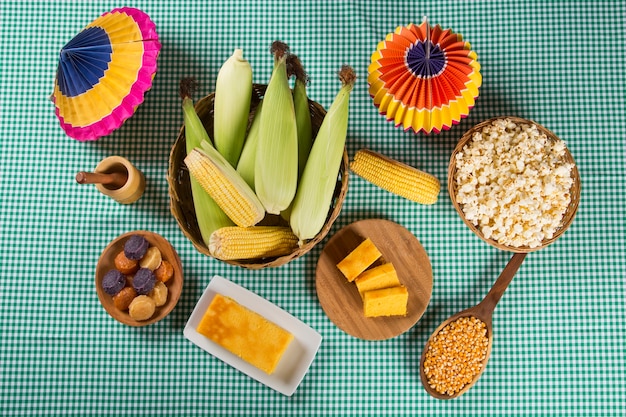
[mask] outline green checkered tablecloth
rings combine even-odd
[[[62,133],[50,100],[60,48],[94,18],[121,4],[109,1],[3,1],[0,11],[1,165],[0,196],[0,415],[559,415],[618,416],[626,411],[626,34],[626,4],[622,1],[589,2],[493,1],[350,1],[344,2],[223,0],[198,2],[172,1],[129,1],[126,5],[143,9],[155,21],[163,46],[153,87],[133,117],[112,135],[91,143],[79,143]],[[404,335],[374,343],[353,338],[335,327],[320,308],[315,291],[315,266],[326,239],[304,257],[279,268],[253,271],[229,266],[199,254],[185,238],[170,213],[166,178],[169,152],[182,121],[177,83],[182,76],[195,76],[201,83],[200,95],[212,91],[219,67],[236,46],[243,48],[253,67],[255,82],[266,82],[271,71],[270,43],[277,38],[286,41],[303,60],[311,77],[309,95],[327,108],[339,87],[335,73],[344,62],[353,65],[360,77],[352,95],[348,142],[349,155],[365,146],[432,173],[445,185],[449,155],[462,134],[477,122],[497,115],[513,115],[538,121],[566,141],[580,168],[583,195],[575,222],[558,242],[528,256],[494,314],[495,338],[491,360],[479,383],[461,398],[442,402],[427,395],[419,381],[418,360],[428,336],[446,317],[481,300],[511,255],[484,244],[462,223],[444,188],[435,206],[418,206],[351,175],[345,206],[330,234],[359,219],[385,218],[407,227],[421,242],[431,257],[434,276],[433,296],[424,317]],[[378,42],[398,26],[419,22],[425,14],[430,22],[462,34],[477,53],[484,77],[479,97],[467,120],[438,135],[415,135],[395,128],[378,114],[367,91],[367,67]],[[307,375],[292,398],[280,395],[197,348],[183,337],[182,330],[199,296],[214,274],[222,275],[280,306],[322,334],[323,343]],[[185,274],[183,294],[172,314],[157,324],[142,328],[125,327],[110,318],[98,303],[93,275],[100,252],[118,235],[136,229],[148,229],[166,237],[180,254]],[[73,180],[77,171],[93,169],[102,158],[116,154],[128,158],[147,176],[146,194],[135,204],[124,206]]]

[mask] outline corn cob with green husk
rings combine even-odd
[[[243,227],[253,226],[264,218],[265,212],[261,203],[253,191],[236,171],[216,149],[209,143],[203,142],[200,148],[194,149],[184,160],[191,174],[198,182],[211,196],[220,207],[236,225]]]
[[[259,134],[260,116],[263,100],[261,99],[255,111],[250,129],[244,143],[244,146],[237,166],[237,170],[252,189],[255,189],[254,181],[255,175],[254,173],[255,169],[257,146]],[[285,43],[281,46],[288,52],[288,47]],[[276,65],[278,61],[274,60],[274,65]],[[291,55],[288,54],[287,61]]]
[[[290,54],[287,59],[288,74],[295,74],[295,79],[293,91],[293,97],[298,139],[298,177],[300,178],[310,152],[312,143],[312,129],[311,114],[309,106],[309,102],[306,90],[306,86],[308,82],[308,77],[300,60],[296,55]]]
[[[308,97],[306,93],[306,85],[308,82],[308,77],[301,62],[297,56],[290,54],[287,58],[287,71],[289,77],[293,75],[296,77],[294,84],[293,94],[294,106],[298,136],[298,179],[300,179],[310,152],[312,143],[312,127],[311,114]],[[290,206],[281,212],[281,215],[288,223],[293,203],[293,199]]]
[[[286,45],[281,42],[273,42],[272,49],[275,62],[274,69],[263,99],[265,111],[261,111],[255,166],[255,190],[267,213],[278,214],[289,206],[296,192],[298,177],[298,146],[297,129],[293,100],[286,69]]]
[[[261,101],[257,107],[247,136],[237,166],[237,171],[251,188],[255,189],[254,181],[255,163],[259,133],[260,115],[262,108],[263,101]]]
[[[281,256],[291,253],[297,247],[298,239],[293,233],[289,227],[279,226],[256,226],[244,228],[243,227],[226,227],[216,230],[211,236],[209,245],[209,249],[212,255],[217,258],[223,260],[252,259]]]
[[[196,217],[203,241],[208,246],[210,237],[213,232],[220,228],[235,225],[212,198],[200,185],[193,177],[190,177],[192,195]],[[193,79],[188,78],[181,80],[180,87],[185,130],[186,150],[188,155],[194,148],[199,147],[204,140],[210,143],[210,139],[195,110],[192,99],[192,95],[197,85]]]
[[[227,59],[219,70],[216,83],[214,103],[214,140],[216,148],[233,167],[237,166],[245,139],[252,92],[252,70],[248,61],[244,59],[242,49],[235,49],[234,53]]]
[[[347,135],[350,93],[356,80],[356,76],[353,69],[345,65],[338,74],[343,85],[335,98],[320,127],[305,166],[293,204],[290,220],[291,227],[300,240],[300,244],[316,236],[324,225],[338,178]]]

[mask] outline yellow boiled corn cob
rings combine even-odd
[[[211,196],[220,207],[236,225],[243,227],[253,226],[264,218],[265,212],[261,203],[252,190],[230,164],[221,155],[218,151],[205,141],[201,147],[195,149],[187,155],[184,161],[188,168],[190,173]]]
[[[216,82],[214,105],[214,130],[213,137],[216,148],[232,166],[236,167],[243,147],[248,121],[252,91],[252,68],[248,61],[244,59],[242,49],[236,49],[231,57],[227,59],[219,70]]]
[[[432,175],[367,149],[362,149],[357,151],[350,166],[351,171],[375,185],[387,191],[418,203],[427,205],[433,204],[437,201],[440,188],[440,184],[437,178]]]
[[[212,233],[209,244],[209,250],[214,257],[222,260],[255,259],[285,255],[290,253],[297,247],[298,239],[293,233],[289,227],[279,226],[255,226],[246,228],[238,227],[227,227],[221,228]]]

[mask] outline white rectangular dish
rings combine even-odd
[[[307,372],[319,348],[322,338],[320,334],[298,319],[267,300],[248,290],[228,280],[216,275],[212,279],[197,303],[184,328],[184,336],[190,341],[202,349],[254,379],[287,396],[292,396]],[[198,325],[214,297],[217,293],[231,298],[241,305],[255,312],[293,334],[294,338],[281,359],[274,373],[269,375],[240,358],[196,331]]]

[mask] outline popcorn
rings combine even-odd
[[[515,124],[510,118],[496,120],[472,136],[472,140],[456,155],[456,198],[467,220],[477,227],[485,238],[494,240],[501,244],[513,247],[527,246],[533,248],[540,246],[543,240],[551,238],[559,227],[571,199],[570,192],[573,182],[571,175],[573,164],[565,160],[566,148],[562,141],[550,139],[533,124]]]

